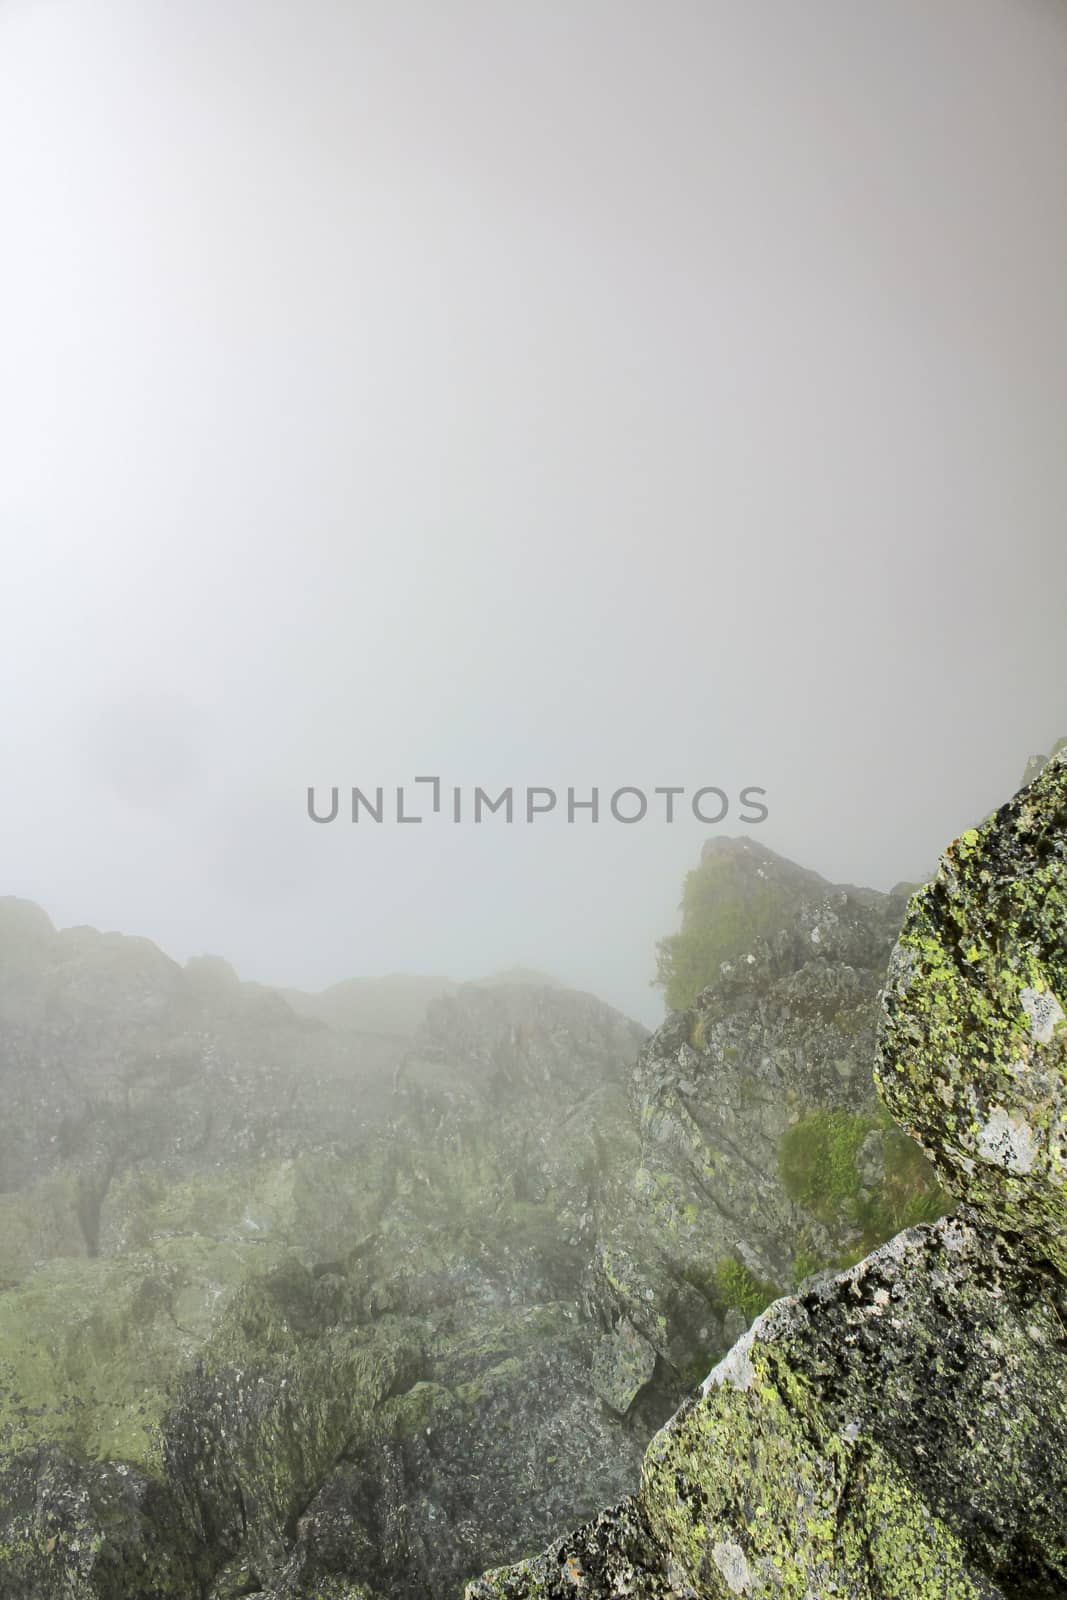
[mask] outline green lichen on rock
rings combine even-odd
[[[1048,1462],[1067,1460],[1067,1357],[1054,1303],[1005,1254],[970,1228],[949,1220],[902,1236],[841,1277],[800,1300],[779,1301],[709,1377],[701,1398],[690,1403],[654,1441],[646,1458],[642,1493],[651,1527],[699,1594],[745,1594],[980,1595],[1039,1574],[1051,1595],[1067,1577],[1067,1556],[1059,1533],[1067,1504],[1062,1487],[1051,1489],[1055,1504],[1031,1502]],[[1001,1351],[1000,1364],[991,1375],[986,1351]]]
[[[545,1538],[577,1507],[588,1512],[637,1474],[643,1439],[674,1405],[678,1373],[653,1381],[659,1355],[634,1332],[631,1371],[611,1391],[626,1417],[605,1404],[592,1378],[605,1326],[622,1314],[592,1301],[615,1291],[585,1279],[598,1255],[597,1210],[629,1186],[639,1145],[626,1083],[645,1032],[587,995],[496,988],[449,1000],[391,1068],[387,1115],[354,1128],[345,1108],[365,1109],[361,1056],[331,1080],[315,1066],[330,1054],[316,1030],[305,1036],[317,1045],[294,1094],[293,1072],[245,1066],[264,1046],[240,1021],[232,1055],[212,1031],[196,1045],[162,1046],[137,1022],[153,1096],[144,1122],[124,1120],[124,1103],[76,1107],[53,1146],[54,1123],[33,1123],[39,1099],[23,1107],[21,1147],[0,1127],[0,1176],[8,1181],[8,1285],[0,1294],[0,1600],[66,1593],[73,1597],[232,1600],[254,1592],[279,1600],[375,1600],[453,1595],[470,1572]],[[0,978],[0,1069],[23,1083],[34,1059],[71,1049],[66,1103],[112,1085],[46,970],[43,999]],[[67,1518],[41,1522],[33,1492],[60,1462]],[[113,1522],[102,1480],[139,1485],[141,1513]],[[113,1062],[126,1042],[106,1007],[91,1038]],[[144,1562],[143,1545],[155,1537],[179,1579],[167,1589]],[[83,1176],[92,1201],[92,1239],[52,1225],[56,1215],[78,1228]],[[235,1003],[232,984],[210,987],[211,1005]],[[638,1312],[658,1329],[663,1315],[642,1298]],[[110,1566],[85,1554],[100,1540]],[[128,1068],[136,1101],[141,1057]]]
[[[930,1154],[946,1187],[995,1226],[1024,1235],[1030,1250],[1067,1272],[1067,778],[1067,753],[1050,760],[1036,780],[978,829],[965,832],[945,853],[936,880],[914,898],[893,959],[886,993],[877,1081],[889,1110]]]
[[[548,1600],[577,1592],[601,1600],[623,1593],[765,1600],[835,1595],[845,1600],[970,1600],[1062,1594],[1067,1575],[1067,1344],[1061,1323],[1063,1292],[1015,1261],[1003,1245],[954,1218],[904,1233],[843,1275],[771,1306],[654,1439],[647,1452],[638,1494],[553,1547],[544,1556],[486,1576],[468,1589],[469,1600]],[[625,1566],[634,1587],[619,1584]]]

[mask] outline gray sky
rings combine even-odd
[[[0,889],[37,898],[55,918],[147,934],[176,956],[217,949],[249,977],[317,986],[349,974],[410,970],[469,976],[518,962],[536,965],[654,1019],[654,939],[673,928],[681,880],[708,831],[696,823],[315,827],[304,815],[306,785],[392,784],[428,772],[460,785],[764,785],[772,814],[753,836],[833,878],[883,886],[923,873],[947,839],[1012,790],[1027,755],[1067,731],[1067,182],[1067,10],[1056,0],[722,0],[339,4],[320,0],[4,0],[0,7],[0,535],[2,539]]]

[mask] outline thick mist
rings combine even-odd
[[[1042,0],[643,6],[141,4],[7,2],[0,11],[1,405],[3,891],[37,899],[55,920],[144,933],[177,957],[217,949],[247,977],[316,988],[348,975],[402,971],[470,977],[521,963],[655,1019],[654,940],[673,929],[683,874],[715,831],[744,832],[736,809],[717,827],[656,807],[632,826],[603,813],[619,787],[765,788],[769,815],[751,834],[830,879],[887,886],[928,872],[944,842],[1012,792],[1028,755],[1067,731],[1066,490],[1067,14]],[[396,790],[423,774],[466,791],[552,787],[562,804],[545,818],[311,823],[307,786]],[[603,815],[566,821],[565,796],[596,788]]]

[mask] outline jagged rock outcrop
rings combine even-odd
[[[148,941],[84,928],[56,931],[42,910],[21,900],[0,900],[0,1269],[0,1283],[18,1278],[36,1260],[54,1256],[93,1256],[101,1250],[102,1208],[121,1173],[147,1169],[172,1177],[214,1173],[233,1163],[282,1160],[333,1143],[350,1143],[387,1114],[400,1049],[392,1040],[344,1035],[296,1014],[275,991],[231,980],[212,962],[194,962],[184,969]]]
[[[680,930],[660,941],[657,947],[657,983],[663,987],[668,1007],[687,1010],[702,989],[717,978],[720,965],[747,950],[755,939],[776,934],[803,905],[817,902],[834,887],[816,873],[799,866],[749,838],[714,836],[703,845],[698,866],[686,875],[681,905],[682,923]]]
[[[639,1594],[697,1597],[846,1595],[852,1600],[1063,1595],[1067,1581],[1061,1541],[1067,1518],[1067,1489],[1060,1465],[1067,1459],[1067,1347],[1062,1324],[1067,1308],[1063,1287],[1021,1267],[1002,1242],[954,1218],[902,1234],[840,1277],[771,1306],[653,1441],[646,1456],[639,1493],[542,1556],[469,1587],[469,1599]]]
[[[1067,907],[1063,897],[1067,823],[1067,756],[1049,762],[1032,786],[945,852],[936,880],[914,898],[892,964],[880,1044],[879,1081],[963,1203],[958,1216],[905,1231],[845,1272],[772,1304],[651,1442],[636,1493],[545,1552],[468,1586],[468,1600],[542,1600],[578,1594],[597,1600],[627,1595],[698,1600],[845,1595],[851,1600],[1052,1600],[1067,1593],[1067,1336],[1061,1109],[1067,1081]]]

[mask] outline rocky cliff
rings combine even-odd
[[[1067,1594],[1067,1220],[1064,1153],[1067,1130],[1067,756],[1060,754],[1013,801],[947,849],[935,881],[914,897],[892,960],[881,1025],[878,1078],[886,1103],[926,1152],[959,1202],[958,1215],[905,1231],[842,1273],[806,1286],[770,1306],[651,1441],[636,1492],[535,1557],[469,1585],[468,1600],[517,1600],[569,1596],[719,1597],[846,1596],[851,1599],[1050,1600]]]
[[[57,933],[37,909],[9,901],[0,915],[0,1082],[6,1114],[0,1136],[0,1597],[322,1600],[455,1596],[474,1573],[540,1544],[635,1485],[647,1442],[770,1300],[805,1281],[815,1295],[831,1274],[909,1222],[944,1207],[926,1160],[877,1105],[870,1073],[885,968],[905,899],[834,887],[747,842],[719,846],[728,879],[761,908],[758,934],[744,928],[695,1004],[651,1037],[591,997],[528,982],[465,987],[432,1000],[415,1040],[367,1034],[304,1013],[212,960],[180,968],[147,943],[79,930]]]

